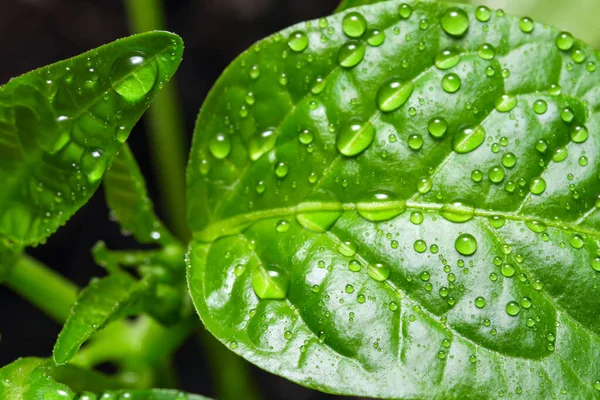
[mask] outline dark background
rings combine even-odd
[[[168,21],[168,29],[182,36],[186,45],[184,59],[176,76],[176,81],[183,107],[188,143],[191,139],[195,117],[208,91],[223,70],[237,55],[256,41],[294,23],[330,14],[337,4],[338,0],[164,0]],[[0,0],[0,83],[28,71],[81,53],[129,34],[122,1],[116,0]],[[94,264],[90,254],[91,247],[99,240],[104,240],[112,248],[132,248],[136,246],[132,239],[121,236],[117,225],[108,219],[108,213],[101,188],[87,205],[42,246],[29,252],[82,287],[93,275],[103,275],[103,270]],[[0,334],[0,367],[20,357],[31,356],[48,357],[61,327],[4,287],[0,287]],[[210,365],[203,356],[197,337],[192,337],[176,355],[176,363],[183,390],[209,396],[216,396],[210,377]],[[332,397],[296,385],[251,366],[251,371],[265,399],[324,399]],[[160,189],[156,187],[148,150],[146,133],[142,121],[132,132],[129,143],[147,179],[151,197],[157,202]]]

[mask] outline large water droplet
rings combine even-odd
[[[461,154],[466,153],[473,151],[483,144],[486,136],[486,130],[481,126],[474,127],[468,126],[461,129],[454,135],[452,144],[454,151]]]
[[[269,265],[263,268],[259,266],[252,271],[252,285],[255,292],[258,297],[264,300],[271,299],[281,300],[286,298],[290,282],[288,273],[276,266],[272,265]]]
[[[529,33],[533,31],[535,25],[533,20],[531,18],[527,17],[523,17],[520,21],[520,27],[521,31],[525,33]]]
[[[350,12],[343,17],[342,24],[342,28],[344,33],[348,36],[352,38],[357,38],[363,35],[367,27],[367,23],[363,15],[357,12]]]
[[[369,276],[373,279],[377,281],[382,282],[388,279],[391,273],[391,269],[386,265],[379,263],[374,264],[370,264],[367,271]]]
[[[588,139],[589,135],[588,131],[586,127],[581,125],[576,125],[571,129],[570,136],[573,142],[578,143],[582,143],[586,141]]]
[[[463,255],[468,256],[473,255],[477,251],[478,245],[477,241],[473,235],[469,234],[462,234],[455,240],[455,247],[458,252]]]
[[[516,96],[508,94],[503,94],[503,95],[497,98],[495,102],[495,106],[496,110],[503,113],[508,112],[512,110],[516,107],[517,103],[517,99]]]
[[[338,55],[338,61],[341,66],[346,68],[350,68],[355,66],[359,64],[363,59],[365,55],[366,50],[365,46],[362,42],[354,41],[349,41],[341,46]]]
[[[401,214],[406,210],[406,202],[394,200],[392,195],[386,193],[378,192],[370,195],[363,201],[357,203],[357,212],[364,218],[370,221],[376,222],[389,220]]]
[[[255,134],[251,139],[249,143],[248,148],[251,160],[256,161],[263,155],[268,152],[272,150],[275,146],[277,139],[276,131],[273,129],[267,129],[257,135]]]
[[[536,195],[540,195],[541,194],[545,191],[546,187],[546,183],[544,179],[540,177],[536,178],[535,178],[530,182],[530,186],[529,188],[531,193]]]
[[[460,36],[464,34],[467,30],[469,26],[469,22],[467,14],[461,9],[453,7],[447,10],[444,14],[441,19],[441,24],[444,31],[448,34],[452,36]]]
[[[232,146],[231,141],[226,134],[218,133],[210,140],[209,145],[209,151],[215,158],[220,159],[224,159],[230,154]]]
[[[461,86],[461,82],[460,78],[457,74],[453,73],[450,73],[443,76],[442,81],[442,89],[448,93],[453,93],[457,92],[460,88]]]
[[[448,122],[443,118],[432,118],[428,124],[428,130],[430,134],[434,137],[438,139],[442,138],[445,134],[448,128]]]
[[[367,149],[373,141],[375,137],[375,129],[369,121],[365,122],[361,119],[355,117],[343,125],[338,134],[336,140],[337,149],[345,156],[353,156],[359,154]]]
[[[520,308],[519,304],[515,301],[511,301],[507,303],[506,307],[506,311],[508,315],[513,316],[517,316],[520,312]]]
[[[406,19],[410,18],[410,17],[412,13],[412,8],[409,4],[405,3],[401,3],[398,9],[398,13],[401,18]]]
[[[556,44],[559,49],[563,51],[567,51],[571,49],[573,47],[574,43],[574,39],[571,33],[567,32],[562,32],[557,36],[556,40]]]
[[[136,52],[123,54],[116,59],[111,70],[111,85],[116,92],[128,103],[136,103],[142,101],[153,88],[156,82],[158,73],[156,64],[152,61],[148,61],[144,53],[136,51]]]
[[[100,149],[95,149],[90,151],[84,152],[81,157],[80,163],[82,172],[87,175],[89,181],[93,183],[101,179],[108,166],[108,159]]]
[[[444,204],[441,214],[443,218],[447,219],[449,221],[457,223],[463,223],[469,221],[474,217],[476,209],[460,201],[455,201],[455,202]]]
[[[301,52],[305,50],[309,44],[309,40],[306,34],[302,31],[298,31],[291,34],[288,41],[288,45],[293,51],[297,52]]]
[[[474,302],[476,307],[481,309],[485,307],[486,303],[486,302],[485,298],[481,297],[477,297]]]
[[[385,32],[382,30],[377,29],[373,29],[369,31],[367,41],[368,44],[374,47],[378,47],[378,46],[382,45],[385,40]]]
[[[390,112],[399,108],[407,102],[414,89],[414,83],[411,81],[406,82],[396,79],[391,79],[385,83],[379,88],[376,99],[379,109],[384,112]]]
[[[490,60],[494,58],[495,56],[495,49],[492,45],[488,43],[484,43],[479,47],[478,54],[482,59],[486,60]]]
[[[436,55],[434,61],[435,66],[439,69],[444,70],[449,69],[457,65],[461,58],[460,54],[457,50],[450,48],[443,50]]]
[[[483,6],[478,6],[475,12],[476,19],[481,22],[485,22],[489,21],[491,17],[491,13],[490,9],[486,6],[481,5]]]

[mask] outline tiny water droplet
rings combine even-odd
[[[385,32],[382,30],[377,29],[373,29],[369,31],[367,41],[368,44],[374,47],[377,47],[383,44],[385,40]]]
[[[534,178],[530,183],[529,189],[532,194],[539,195],[543,193],[545,191],[546,187],[546,183],[544,179],[540,177],[536,178]]]
[[[524,18],[521,18],[519,26],[520,26],[521,31],[525,33],[529,33],[533,31],[534,27],[534,22],[531,18],[527,17],[522,17]]]
[[[483,43],[479,48],[478,53],[479,57],[480,57],[485,60],[492,60],[495,56],[495,49],[492,45],[488,43]]]
[[[570,132],[570,136],[573,142],[577,143],[581,143],[585,142],[588,138],[589,137],[589,133],[586,127],[581,125],[576,125],[574,126],[573,126]]]
[[[368,273],[371,278],[377,281],[382,282],[388,279],[391,273],[391,269],[386,265],[379,263],[374,264],[370,264],[368,267]]]
[[[257,134],[259,135],[255,134],[250,140],[248,147],[249,154],[252,161],[258,160],[261,156],[270,151],[274,148],[277,140],[277,135],[275,129],[267,129]]]
[[[403,3],[401,4],[400,4],[398,9],[398,13],[401,18],[406,19],[410,18],[410,17],[412,13],[412,8],[409,4]]]
[[[102,150],[98,149],[93,150],[84,152],[81,157],[80,161],[81,165],[81,169],[91,183],[95,182],[101,179],[108,166],[108,160]]]

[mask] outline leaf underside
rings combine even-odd
[[[255,44],[228,67],[207,98],[198,118],[188,173],[190,226],[195,236],[189,252],[188,284],[195,306],[206,327],[232,350],[260,367],[306,386],[333,393],[396,398],[486,398],[520,394],[532,399],[564,395],[576,399],[600,398],[600,295],[600,211],[600,150],[597,53],[577,39],[567,51],[557,48],[558,30],[491,11],[488,18],[468,5],[457,8],[438,2],[409,2],[410,16],[401,1],[389,1],[352,9],[327,18],[296,25]],[[456,25],[442,25],[443,16],[463,9],[468,19],[468,31],[456,37]],[[356,39],[348,38],[362,28],[342,22],[358,18],[356,12],[365,18],[368,29]],[[461,59],[454,65],[442,55],[449,48]],[[378,46],[370,29],[383,31],[386,39]],[[357,52],[364,46],[364,60],[345,47],[352,39]]]
[[[28,73],[12,80],[0,88],[0,202],[0,236],[24,245],[38,244],[51,234],[91,197],[116,153],[163,84],[171,78],[180,63],[183,46],[179,36],[166,32],[149,32],[119,40],[78,56]]]

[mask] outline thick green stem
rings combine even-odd
[[[68,316],[72,305],[75,301],[78,293],[78,287],[60,275],[33,258],[23,254],[17,261],[5,283],[9,287],[32,304],[43,311],[58,323],[64,323]]]
[[[185,177],[186,149],[183,118],[174,82],[173,80],[164,86],[158,94],[146,115],[152,153],[163,205],[168,217],[167,223],[176,235],[186,243],[189,238],[189,233],[186,222],[185,187]],[[125,0],[125,6],[130,28],[135,33],[164,29],[166,25],[161,0]]]

